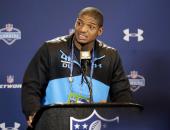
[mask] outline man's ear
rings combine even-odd
[[[77,20],[76,18],[74,25],[74,30],[76,28]]]
[[[98,36],[101,36],[104,30],[103,26],[102,28],[101,26],[98,31]]]
[[[76,27],[76,23],[75,21],[74,28],[75,30]]]

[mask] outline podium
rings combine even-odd
[[[135,126],[140,122],[140,119],[143,108],[141,105],[132,103],[96,103],[94,104],[56,104],[42,107],[35,116],[32,125],[33,123],[33,129],[36,130],[110,130],[126,128],[127,130],[127,127],[132,129]]]

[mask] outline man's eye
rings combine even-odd
[[[89,27],[92,31],[93,30],[96,28],[93,26],[89,25]]]
[[[80,26],[81,24],[81,22],[79,21],[77,21],[77,25]]]

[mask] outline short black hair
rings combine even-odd
[[[94,7],[85,7],[87,8],[83,8],[79,13],[78,16],[84,15],[88,15],[92,17],[97,20],[99,26],[102,27],[103,25],[103,20],[104,22],[103,17],[103,16],[102,12],[98,9]]]

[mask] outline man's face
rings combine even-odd
[[[92,17],[88,15],[82,15],[78,17],[75,24],[75,37],[77,42],[81,44],[85,44],[93,42],[96,38],[98,36],[102,34],[103,30],[103,28],[101,27],[99,27],[97,20],[96,20]]]

